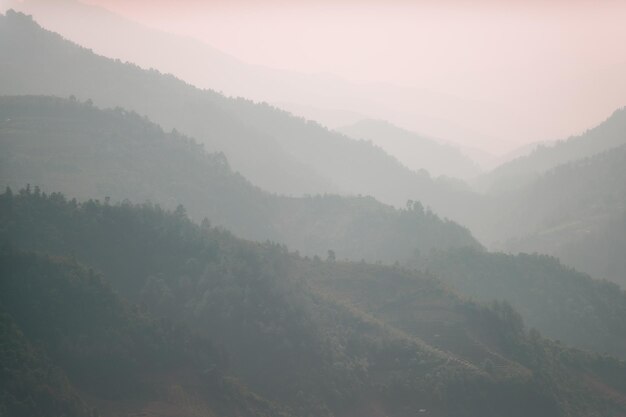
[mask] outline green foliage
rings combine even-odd
[[[198,226],[187,219],[183,210],[168,213],[155,206],[68,201],[60,194],[47,195],[36,189],[0,195],[0,239],[25,249],[71,256],[102,271],[115,290],[154,317],[167,317],[210,339],[229,353],[232,374],[269,400],[289,407],[296,415],[329,416],[363,408],[369,412],[379,406],[392,415],[402,415],[408,409],[427,409],[439,416],[503,415],[521,416],[588,415],[621,415],[620,401],[595,387],[603,383],[619,394],[625,391],[622,364],[608,373],[604,359],[569,350],[527,333],[518,314],[508,305],[481,306],[458,298],[432,277],[403,269],[349,262],[312,260],[289,254],[283,246],[242,241],[221,230]],[[134,335],[143,334],[143,327],[133,327],[132,320],[114,326],[128,347],[124,352],[134,352]],[[142,361],[137,359],[125,371],[142,373]],[[17,303],[14,310],[29,303],[20,297],[12,297]],[[71,327],[68,336],[86,331],[83,327]],[[146,358],[161,356],[146,345]],[[73,378],[79,378],[81,368],[67,374]],[[146,391],[150,396],[150,384],[137,387]],[[54,357],[63,358],[64,346]],[[583,372],[592,382],[577,377]]]
[[[135,114],[120,109],[102,110],[76,101],[47,97],[1,97],[0,106],[0,184],[18,189],[30,183],[46,190],[60,191],[77,198],[110,197],[111,201],[154,201],[173,211],[182,202],[193,219],[200,220],[208,216],[214,224],[222,226],[242,237],[259,241],[270,240],[281,242],[308,255],[325,255],[329,249],[334,250],[338,258],[367,259],[391,262],[405,260],[415,252],[428,253],[431,249],[479,245],[467,230],[452,222],[442,220],[428,210],[397,210],[366,197],[323,196],[296,198],[271,195],[255,187],[230,169],[223,154],[210,154],[190,139],[175,133],[164,133],[158,126]]]
[[[367,314],[370,318],[398,330],[426,345],[431,353],[445,354],[447,364],[457,364],[454,371],[448,368],[438,370],[437,375],[447,375],[448,381],[441,386],[441,381],[429,381],[447,393],[446,398],[463,398],[466,404],[488,395],[493,407],[516,408],[530,415],[540,415],[551,409],[547,415],[609,415],[618,412],[625,381],[615,375],[622,375],[626,370],[624,362],[608,357],[584,353],[541,338],[536,330],[527,331],[520,316],[509,303],[495,301],[488,305],[479,305],[455,296],[433,277],[417,276],[414,272],[398,268],[391,269],[379,266],[343,264],[343,272],[308,271],[309,276],[323,292]],[[498,387],[486,388],[485,381],[471,376],[473,371],[486,373],[492,381],[497,381]],[[402,363],[415,363],[414,359],[405,358]],[[517,391],[517,396],[511,396],[509,389]],[[602,399],[609,393],[610,402]],[[402,391],[397,385],[393,392]],[[503,402],[494,401],[496,395]],[[512,416],[511,411],[502,412]]]
[[[442,280],[457,289],[462,293],[480,301],[489,302],[494,299],[508,300],[521,315],[528,325],[537,329],[550,338],[563,341],[574,346],[623,357],[626,346],[626,324],[623,319],[626,314],[626,295],[617,285],[604,281],[598,281],[563,265],[556,259],[548,256],[521,254],[517,256],[464,249],[433,253],[422,266],[437,274]]]
[[[92,413],[84,404],[72,388],[62,371],[53,365],[44,353],[32,346],[9,315],[4,312],[0,312],[0,416],[22,417],[43,416],[92,417]],[[3,255],[3,261],[7,260]]]
[[[609,279],[621,285],[625,284],[626,263],[623,254],[626,249],[625,231],[626,225],[626,144],[606,152],[560,166],[548,172],[529,185],[518,191],[514,197],[508,197],[508,204],[503,205],[500,223],[507,239],[506,246],[513,250],[542,252],[557,256],[564,262],[599,278]],[[518,220],[513,231],[503,225],[514,218]]]
[[[234,409],[247,416],[282,415],[280,410],[253,394],[232,378],[223,378],[228,366],[225,357],[204,339],[167,320],[154,320],[119,299],[99,275],[78,265],[73,261],[60,258],[52,259],[29,253],[21,253],[4,248],[0,253],[0,304],[7,313],[1,316],[3,346],[0,352],[4,370],[1,379],[7,384],[0,405],[15,415],[92,415],[80,400],[84,395],[106,401],[108,405],[147,404],[167,395],[173,406],[186,410],[183,403],[193,398],[204,407],[228,415]],[[31,343],[41,348],[41,352],[31,349]]]
[[[148,372],[162,372],[167,369],[184,367],[199,369],[222,366],[220,357],[211,346],[199,340],[193,342],[195,351],[187,351],[188,335],[181,329],[163,322],[152,323],[134,313],[121,303],[99,276],[90,270],[86,271],[71,262],[60,260],[52,262],[48,259],[29,254],[15,254],[10,251],[0,254],[0,270],[3,277],[0,290],[0,302],[25,333],[28,338],[46,346],[48,353],[82,389],[96,393],[102,397],[122,398],[131,395],[135,397],[140,396],[147,387],[141,376]]]

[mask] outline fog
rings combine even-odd
[[[183,2],[89,1],[141,25],[186,37],[174,39],[155,32],[146,32],[101,11],[81,7],[71,0],[23,0],[16,6],[33,14],[51,28],[103,54],[174,74],[194,84],[257,100],[270,102],[333,127],[337,127],[333,114],[351,112],[369,118],[382,119],[417,133],[498,155],[533,142],[566,138],[595,125],[624,103],[626,59],[622,52],[626,37],[626,29],[622,23],[626,8],[622,2],[517,2],[482,2],[469,6],[462,2],[310,2]]]
[[[621,417],[626,415],[626,95],[624,87],[624,10],[621,3],[488,1],[364,1],[141,1],[3,0],[0,16],[0,416],[23,417],[232,417]]]

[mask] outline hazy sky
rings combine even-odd
[[[320,0],[235,0],[213,1],[187,0],[82,0],[87,3],[96,4],[152,27],[197,38],[249,63],[301,72],[334,74],[351,81],[387,83],[422,88],[492,105],[507,113],[509,119],[493,130],[483,129],[494,139],[491,150],[502,151],[527,142],[564,137],[592,126],[607,117],[613,110],[626,104],[626,1],[506,1],[398,0],[394,1]],[[489,120],[476,123],[488,126]]]
[[[482,97],[507,97],[511,93],[528,93],[528,88],[542,88],[568,79],[580,77],[601,68],[626,63],[626,2],[482,1],[475,2],[463,1],[275,1],[111,0],[89,0],[149,25],[196,37],[249,62],[280,68],[337,74],[352,80],[393,82]]]

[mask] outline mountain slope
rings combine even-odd
[[[59,36],[43,30],[26,16],[10,11],[0,19],[1,41],[0,48],[3,66],[0,81],[0,90],[4,94],[49,94],[67,97],[74,95],[84,100],[91,99],[104,106],[122,106],[148,115],[166,129],[178,128],[198,138],[211,149],[225,152],[229,158],[244,175],[254,178],[259,185],[289,193],[318,191],[322,189],[333,190],[333,186],[309,169],[288,156],[275,139],[259,132],[242,122],[234,115],[221,108],[219,104],[228,100],[213,91],[199,90],[172,77],[163,75],[154,70],[144,71],[133,65],[107,59],[93,54],[88,50],[65,41]],[[284,171],[292,173],[287,180],[284,175]],[[41,72],[43,64],[47,70]]]
[[[551,254],[559,257],[565,262],[593,275],[626,285],[626,267],[623,256],[626,245],[624,238],[624,220],[626,216],[626,144],[592,157],[557,167],[511,196],[502,197],[509,203],[504,205],[498,225],[503,246],[510,250],[535,251]],[[514,228],[504,226],[513,218],[518,219]],[[521,209],[525,215],[520,216]]]
[[[233,173],[223,154],[210,154],[190,139],[175,133],[165,133],[159,127],[136,115],[120,109],[104,110],[71,100],[46,97],[0,97],[0,184],[18,189],[29,184],[49,190],[57,190],[81,199],[110,197],[114,202],[129,199],[158,203],[172,210],[182,203],[197,222],[207,217],[213,224],[225,227],[245,238],[262,241],[269,239],[283,243],[308,255],[324,255],[332,249],[339,258],[381,260],[389,262],[402,261],[435,248],[441,249],[466,246],[480,247],[467,230],[451,222],[444,221],[417,205],[401,210],[384,205],[371,198],[327,196],[300,198],[283,197],[269,194],[253,186],[238,174]]]
[[[619,109],[603,122],[582,134],[545,146],[540,146],[528,155],[513,160],[497,168],[485,176],[481,181],[482,185],[490,187],[496,190],[501,190],[526,184],[544,173],[560,165],[593,156],[618,146],[626,144],[626,109]]]
[[[2,332],[2,351],[4,360],[10,357],[6,354],[18,355],[19,365],[23,370],[4,377],[0,406],[12,416],[31,415],[162,415],[157,410],[171,415],[206,416],[223,415],[262,416],[285,415],[277,408],[246,391],[225,376],[226,364],[223,355],[207,342],[176,325],[155,321],[137,313],[137,306],[131,308],[118,298],[96,273],[67,260],[54,259],[4,248],[0,254],[2,274],[0,297]],[[75,405],[64,410],[58,408],[67,403]],[[2,361],[4,366],[16,364]],[[38,374],[37,381],[31,377]]]
[[[92,417],[92,412],[71,386],[62,371],[53,365],[43,353],[32,345],[10,316],[1,310],[0,315],[0,362],[3,366],[0,372],[0,415],[5,416],[27,417],[32,415],[53,417],[59,415]]]
[[[577,347],[602,353],[606,352],[623,358],[626,345],[626,328],[623,318],[626,314],[626,293],[614,284],[606,281],[593,280],[588,276],[560,264],[559,260],[543,255],[511,255],[464,249],[445,252],[434,252],[421,266],[436,274],[444,282],[466,295],[483,302],[494,300],[507,300],[520,314],[528,325],[539,330],[546,336]]]
[[[131,301],[139,302],[156,317],[165,316],[211,338],[229,352],[233,371],[253,388],[271,400],[287,404],[299,415],[384,415],[402,417],[422,409],[435,416],[566,416],[616,416],[624,414],[623,396],[626,391],[626,368],[619,362],[570,350],[526,333],[517,314],[505,304],[487,308],[459,299],[430,277],[397,268],[306,259],[288,254],[281,247],[243,242],[222,231],[199,227],[189,222],[180,211],[169,214],[153,207],[68,202],[61,196],[23,190],[16,195],[6,193],[0,197],[0,238],[22,248],[57,254],[70,253],[77,258],[104,271],[112,286]]]
[[[13,8],[33,17],[43,26],[106,57],[132,62],[144,68],[155,68],[201,88],[223,91],[226,96],[242,96],[261,102],[275,103],[292,113],[320,122],[329,127],[334,127],[324,115],[331,109],[342,108],[350,111],[385,119],[395,118],[404,125],[421,128],[438,137],[484,139],[476,120],[499,110],[488,103],[471,101],[427,90],[402,86],[365,83],[353,83],[341,78],[324,74],[308,74],[248,64],[198,40],[148,28],[102,8],[74,0],[63,0],[63,6],[44,0],[5,0],[6,8]],[[323,111],[311,111],[313,107]],[[101,33],[108,33],[105,39]],[[500,116],[507,116],[502,110]]]
[[[26,16],[11,11],[0,19],[0,94],[46,94],[66,97],[73,95],[82,100],[91,99],[100,106],[113,107],[118,106],[146,115],[167,130],[175,128],[205,144],[210,151],[223,151],[234,169],[265,190],[298,195],[331,192],[370,195],[388,204],[404,206],[407,200],[419,200],[443,216],[456,219],[465,212],[460,207],[467,207],[475,198],[467,187],[447,181],[435,181],[425,174],[414,173],[377,147],[329,131],[318,124],[302,120],[264,104],[256,104],[243,99],[229,99],[209,90],[199,90],[172,77],[98,56],[42,29]]]
[[[475,235],[491,249],[514,252],[543,253],[558,257],[565,263],[596,278],[607,279],[625,286],[626,266],[623,255],[626,245],[624,238],[626,207],[626,111],[622,109],[614,112],[609,119],[582,135],[560,142],[548,147],[540,147],[529,155],[506,164],[489,175],[501,182],[484,195],[481,210],[475,211],[476,215],[466,223]]]
[[[441,144],[434,140],[400,128],[384,121],[367,119],[336,129],[354,139],[362,139],[370,141],[383,148],[406,166],[415,171],[425,170],[435,177],[442,175],[462,179],[470,179],[478,175],[480,171],[477,165],[453,146]]]

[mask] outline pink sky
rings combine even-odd
[[[573,133],[606,116],[614,109],[626,104],[624,77],[619,76],[626,65],[626,1],[429,1],[247,1],[89,0],[148,25],[201,39],[248,62],[278,68],[334,74],[355,81],[373,81],[415,86],[467,98],[496,102],[528,116],[528,123],[546,123],[546,134],[564,134]],[[541,115],[546,112],[553,113],[550,119],[564,127],[556,130],[548,127],[549,120]],[[610,77],[600,81],[595,77]],[[569,132],[565,126],[571,121]]]
[[[565,137],[595,125],[617,108],[626,104],[626,1],[528,1],[398,0],[394,1],[320,0],[235,0],[213,1],[187,0],[82,0],[103,7],[149,26],[170,32],[194,37],[249,63],[308,73],[327,73],[358,82],[377,82],[416,87],[485,103],[506,112],[510,119],[489,130],[489,120],[476,122],[494,142],[479,144],[496,152],[508,150],[524,143]]]
[[[118,0],[88,0],[148,25],[198,38],[251,63],[306,72],[326,72],[361,81],[388,81],[425,87],[446,88],[455,93],[459,87],[478,95],[522,91],[528,87],[554,83],[555,79],[577,77],[600,67],[624,63],[626,59],[626,2],[521,2],[471,2],[433,1],[236,1],[152,0],[148,1]]]

